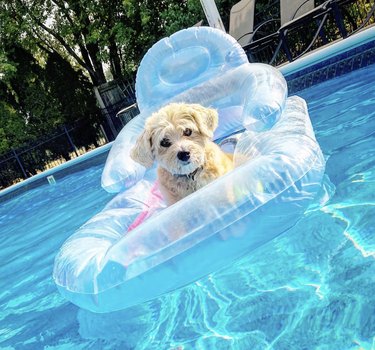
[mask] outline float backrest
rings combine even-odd
[[[157,42],[146,54],[142,60],[137,73],[136,88],[137,103],[140,111],[151,109],[160,107],[174,97],[204,82],[220,76],[236,67],[248,62],[246,54],[235,39],[221,31],[208,27],[201,27],[182,30]]]
[[[102,176],[102,186],[109,192],[119,192],[133,185],[145,176],[145,168],[132,160],[129,153],[143,129],[146,119],[154,112],[170,102],[195,103],[218,109],[219,123],[214,135],[214,141],[242,130],[245,126],[251,130],[269,129],[274,124],[281,114],[287,94],[287,88],[285,80],[279,71],[268,65],[254,63],[250,64],[244,51],[233,37],[217,29],[206,27],[195,27],[180,31],[158,42],[146,53],[137,72],[136,87],[137,104],[141,113],[127,124],[119,134],[110,151]]]

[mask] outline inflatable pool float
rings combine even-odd
[[[126,308],[150,300],[188,284],[227,265],[284,232],[294,225],[314,199],[321,186],[325,164],[320,148],[315,138],[304,100],[297,97],[287,98],[287,87],[283,76],[274,68],[261,64],[250,64],[240,45],[230,36],[218,30],[202,27],[183,30],[156,43],[143,58],[137,74],[136,89],[140,114],[124,127],[112,146],[102,177],[102,186],[109,192],[120,192],[104,209],[85,224],[64,243],[56,257],[53,275],[55,282],[63,296],[80,307],[96,312],[109,312]],[[224,144],[229,138],[238,140],[233,150],[236,169],[170,207],[166,207],[158,190],[155,169],[147,170],[130,159],[129,153],[150,114],[169,102],[197,103],[218,109],[219,115],[219,126],[215,133],[215,140]]]

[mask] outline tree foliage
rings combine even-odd
[[[143,0],[0,0],[0,152],[12,147],[16,147],[31,139],[36,138],[59,125],[84,118],[93,121],[98,120],[99,115],[92,88],[113,79],[117,79],[135,71],[143,55],[156,41],[181,29],[189,27],[205,18],[201,5],[199,0]],[[216,0],[216,2],[227,26],[230,7],[237,1],[229,0]]]
[[[110,78],[116,79],[135,69],[143,55],[151,45],[161,38],[183,28],[190,27],[205,17],[199,0],[162,0],[158,1],[150,0],[110,0],[0,0],[0,10],[1,40],[15,41],[31,52],[42,56],[48,53],[55,53],[62,57],[75,67],[82,69],[90,78],[94,85],[99,85],[107,81],[105,68],[109,66]],[[230,8],[237,0],[217,0],[217,4],[224,22],[228,28]]]
[[[2,140],[0,147],[0,153],[12,147],[18,147],[27,142],[49,133],[58,126],[67,123],[71,123],[80,119],[87,119],[93,122],[97,121],[99,117],[99,111],[92,91],[92,87],[87,78],[80,72],[75,71],[69,63],[55,53],[48,54],[45,65],[41,65],[30,52],[15,43],[7,47],[3,45],[2,76],[0,80],[0,124]]]
[[[46,0],[0,0],[0,19],[3,23],[7,37],[21,39],[23,46],[30,48],[57,53],[82,69],[89,75],[93,84],[98,86],[106,81],[104,69],[107,65],[114,79],[121,77],[130,69],[134,69],[145,52],[153,43],[162,37],[184,27],[189,27],[204,17],[198,0],[167,0],[156,1],[146,0],[141,2],[137,0]]]

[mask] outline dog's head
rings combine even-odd
[[[173,103],[166,106],[150,116],[147,120],[145,125],[145,129],[138,139],[135,145],[131,151],[131,157],[137,162],[147,167],[151,167],[154,161],[157,161],[159,165],[173,174],[178,175],[186,175],[191,173],[204,164],[205,160],[205,145],[212,139],[214,131],[218,124],[218,113],[213,109],[196,104]]]

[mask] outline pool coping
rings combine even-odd
[[[355,58],[363,52],[363,48],[370,43],[370,48],[374,53],[369,61],[364,63],[375,64],[375,25],[374,25],[349,37],[325,46],[306,55],[290,63],[277,67],[285,77],[288,83],[289,93],[292,94],[308,87],[337,76],[345,74],[356,69],[362,68],[361,64],[351,65],[352,70],[338,69],[330,69],[330,67],[339,65],[346,60]],[[47,183],[47,178],[75,165],[84,163],[89,160],[110,150],[113,141],[103,146],[99,147],[80,156],[55,167],[42,172],[2,190],[0,190],[0,198],[3,199],[13,192],[19,192],[23,187],[32,188],[38,185],[43,181]],[[80,170],[83,168],[74,170],[73,173]]]
[[[328,61],[331,57],[337,56],[338,52],[343,52],[351,50],[356,48],[362,45],[375,40],[375,26],[371,26],[366,29],[344,39],[339,40],[327,45],[308,54],[294,61],[282,66],[278,67],[281,72],[286,76],[289,76],[298,71],[304,70],[310,67],[323,61]]]
[[[113,142],[111,142],[106,144],[77,157],[57,166],[42,172],[26,179],[20,182],[6,188],[0,191],[0,199],[2,199],[11,193],[16,192],[24,187],[31,185],[35,185],[27,188],[32,188],[37,186],[42,181],[48,184],[47,178],[52,175],[54,175],[61,172],[67,168],[69,168],[77,164],[81,164],[104,153],[109,152]],[[72,172],[76,172],[82,169],[78,169]]]
[[[365,67],[375,63],[375,25],[363,30],[348,37],[327,45],[304,56],[293,62],[278,67],[285,77],[288,84],[289,93],[293,94],[306,88]]]

